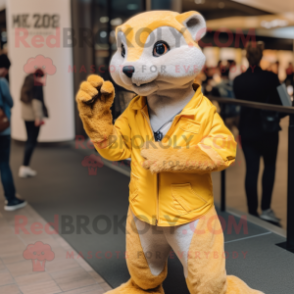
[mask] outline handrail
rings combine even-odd
[[[216,101],[220,103],[228,103],[242,106],[247,107],[260,109],[274,111],[283,113],[294,114],[294,107],[289,107],[277,105],[270,104],[264,103],[255,102],[251,102],[244,100],[235,99],[229,98],[224,98],[212,96],[211,97],[210,95],[206,97],[210,99],[211,100]]]
[[[289,120],[288,143],[288,170],[287,193],[287,242],[277,245],[294,253],[294,156],[293,152],[294,148],[294,107],[288,107],[264,103],[250,102],[243,100],[229,98],[225,98],[210,96],[208,96],[209,99],[216,101],[220,103],[225,103],[238,105],[246,107],[279,112],[289,114],[290,120]],[[221,210],[224,211],[226,206],[226,176],[225,171],[221,171]]]

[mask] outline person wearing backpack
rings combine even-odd
[[[43,118],[48,117],[48,113],[44,101],[43,89],[43,85],[42,78],[44,77],[44,73],[42,69],[38,69],[33,73],[27,75],[24,81],[21,91],[21,110],[23,121],[24,119],[27,135],[27,140],[25,145],[25,149],[23,163],[19,170],[19,177],[24,178],[33,177],[38,173],[30,168],[30,161],[34,150],[36,146],[40,128],[44,123]]]
[[[2,117],[0,124],[0,166],[1,180],[3,187],[4,191],[4,195],[6,199],[4,210],[9,211],[13,211],[19,209],[23,207],[27,204],[26,201],[20,199],[16,197],[16,191],[13,179],[13,176],[10,168],[9,161],[10,156],[11,136],[10,122],[11,114],[11,109],[13,106],[13,100],[10,94],[8,83],[5,77],[8,73],[11,64],[8,58],[4,53],[0,57],[0,106]]]

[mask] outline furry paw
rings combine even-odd
[[[167,153],[166,149],[170,149],[170,146],[166,145],[164,145],[160,142],[146,142],[143,147],[141,151],[141,155],[146,159],[142,164],[142,167],[151,171],[151,173],[158,173],[163,171],[166,170],[166,164],[168,152]]]
[[[79,104],[83,103],[85,105],[89,105],[93,106],[94,105],[96,101],[100,101],[100,104],[104,104],[103,103],[111,105],[113,101],[114,97],[114,89],[113,84],[109,81],[104,81],[103,78],[97,75],[90,75],[87,80],[81,83],[80,88],[77,94],[76,99],[77,103]]]
[[[114,99],[115,93],[113,85],[110,81],[104,81],[100,76],[96,75],[90,75],[87,80],[81,83],[80,88],[76,96],[76,100],[79,113],[81,119],[83,123],[84,128],[86,132],[93,142],[99,145],[95,146],[95,147],[100,149],[107,146],[109,137],[113,132],[112,114],[110,109]],[[104,145],[101,147],[100,145]]]
[[[205,152],[200,149],[197,145],[190,148],[186,148],[176,149],[171,146],[164,144],[160,142],[146,142],[141,151],[141,155],[146,159],[142,164],[143,168],[150,170],[151,173],[170,172],[181,172],[204,173],[211,172],[217,169],[217,165]]]

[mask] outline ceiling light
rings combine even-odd
[[[283,27],[288,25],[288,21],[280,19],[275,19],[271,21],[261,21],[261,24],[260,25],[265,28],[270,29],[276,27]]]
[[[194,0],[195,4],[201,4],[205,3],[205,0]]]

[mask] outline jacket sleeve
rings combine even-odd
[[[2,101],[3,105],[5,102],[11,109],[13,106],[13,100],[10,94],[9,85],[8,87],[8,83],[4,78],[2,79],[1,79],[0,83],[2,95]]]
[[[282,102],[278,93],[277,87],[281,85],[277,75],[273,73],[270,73],[271,75],[270,87],[268,87],[269,89],[268,88],[269,103],[271,103],[277,105],[282,105]]]
[[[216,111],[215,107],[211,108],[213,118],[211,122],[206,125],[204,132],[204,136],[199,144],[200,149],[208,155],[213,161],[217,167],[214,171],[219,171],[224,169],[228,167],[235,161],[237,144],[234,139],[233,135],[225,125],[221,117]]]
[[[113,134],[109,136],[109,138],[100,144],[94,143],[95,146],[100,155],[106,159],[112,161],[118,161],[126,159],[131,157],[131,130],[128,121],[128,109],[126,109],[117,119],[114,125]]]
[[[239,80],[237,76],[233,81],[233,89],[234,95],[236,99],[241,99],[242,95],[242,91],[241,93],[239,86]]]
[[[32,106],[35,119],[40,119],[40,120],[42,119],[44,115],[43,114],[42,106],[42,102],[36,99],[32,99]]]

